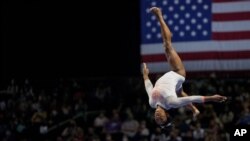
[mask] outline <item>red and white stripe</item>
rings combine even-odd
[[[173,45],[176,50],[182,59],[187,71],[191,72],[208,71],[234,71],[244,70],[242,71],[250,70],[250,0],[213,0],[212,9],[213,14],[212,31],[212,41],[178,42],[174,42]],[[161,42],[156,44],[142,44],[141,47],[142,61],[147,63],[151,73],[163,73],[171,69],[170,68],[165,57],[163,48]]]

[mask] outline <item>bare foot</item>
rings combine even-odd
[[[193,110],[193,117],[197,117],[200,113],[200,111],[199,110],[195,110],[194,112]]]
[[[197,110],[193,111],[193,119],[194,121],[197,120],[197,116],[201,113],[200,112],[197,108]]]
[[[215,102],[223,102],[227,100],[227,98],[225,96],[217,95],[218,94],[212,96],[212,100]]]
[[[150,7],[150,12],[151,12],[157,16],[160,16],[162,13],[160,8],[156,7],[152,7],[151,9]]]

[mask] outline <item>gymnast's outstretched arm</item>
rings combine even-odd
[[[214,102],[224,102],[227,98],[224,96],[222,96],[218,94],[213,94],[215,95],[207,96],[195,95],[191,96],[181,97],[170,97],[167,99],[165,100],[167,100],[167,104],[174,108],[178,108],[181,107],[186,106],[193,103],[197,103]]]
[[[150,81],[148,74],[149,76],[149,70],[146,65],[146,63],[143,63],[143,76],[145,88],[148,95],[150,98],[151,92],[152,94],[153,85],[151,81],[151,79]]]

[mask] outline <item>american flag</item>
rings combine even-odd
[[[149,68],[151,73],[163,73],[171,69],[170,68],[165,57],[163,47],[159,24],[156,18],[149,10],[152,6],[161,7],[164,19],[168,25],[173,35],[172,37],[173,45],[183,61],[185,67],[188,72],[217,71],[250,71],[250,0],[141,0],[141,50],[142,62],[146,62]]]

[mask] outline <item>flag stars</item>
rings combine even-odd
[[[157,35],[158,40],[159,39],[161,38],[161,34],[159,32]]]
[[[186,4],[190,4],[191,2],[191,0],[186,0]]]
[[[147,34],[146,37],[147,39],[151,39],[151,34]]]
[[[177,14],[174,14],[174,18],[177,19],[179,18],[179,14],[175,13]]]
[[[174,0],[174,4],[178,5],[179,4],[179,0]]]
[[[162,3],[163,6],[166,6],[168,4],[166,0],[163,0]]]
[[[167,15],[165,13],[163,16],[164,20],[168,19],[167,18]]]
[[[174,30],[177,31],[179,30],[179,26],[174,26]]]
[[[192,31],[191,33],[191,37],[192,35],[193,37],[196,36],[196,32],[194,31]]]
[[[197,7],[196,5],[192,5],[191,9],[194,11],[198,8]]]
[[[153,21],[156,20],[156,16],[151,16],[151,20]]]
[[[190,18],[190,14],[188,13],[186,13],[185,16],[185,18]]]
[[[174,9],[173,5],[172,7],[171,5],[168,9],[171,13]]]
[[[163,13],[163,18],[172,30],[172,34],[174,41],[180,41],[205,39],[209,38],[211,33],[209,30],[211,30],[210,27],[210,17],[209,13],[211,9],[210,3],[205,0],[171,0],[173,1],[163,0],[158,1],[154,0],[152,1],[150,0],[145,0],[148,1],[148,7],[156,6],[158,5],[163,10],[162,15]],[[145,21],[144,27],[148,28],[147,29],[146,32],[147,32],[144,36],[145,40],[148,40],[148,42],[157,42],[162,40],[160,40],[162,37],[160,27],[160,22],[157,21],[157,17],[153,14],[152,15],[149,8],[148,8],[144,10],[151,15],[145,16],[149,18]],[[146,14],[145,11],[144,14]]]
[[[208,33],[205,29],[202,33],[203,36],[207,36],[208,34]]]
[[[181,21],[179,21],[181,25],[182,25],[186,22],[182,19],[179,20]]]
[[[152,3],[151,1],[151,6],[156,6],[156,2],[154,0]]]
[[[188,25],[186,25],[185,28],[188,32],[190,30],[190,26]]]
[[[184,11],[185,10],[185,6],[183,5],[181,5],[180,8],[181,11]]]
[[[174,24],[173,23],[173,20],[169,20],[168,23],[170,25]]]
[[[154,27],[150,30],[154,33],[156,32],[156,28]]]
[[[203,0],[199,0],[197,1],[199,4],[203,3]]]
[[[203,21],[203,23],[208,23],[208,19],[206,18],[204,18]]]
[[[206,3],[203,7],[204,10],[208,10],[209,7]]]
[[[157,26],[160,26],[160,24],[161,23],[157,22]]]
[[[202,29],[202,25],[198,24],[197,27],[198,30],[201,30]]]
[[[191,21],[192,24],[195,24],[196,23],[196,19],[192,18]]]
[[[197,14],[197,18],[198,16],[199,18],[202,17],[202,13],[200,12],[198,12]]]
[[[147,21],[149,22],[146,22],[146,26],[149,27],[152,25],[151,22]]]
[[[182,31],[180,33],[179,31],[179,36],[182,37],[186,34]]]

